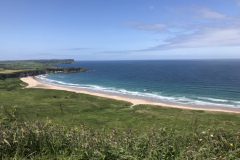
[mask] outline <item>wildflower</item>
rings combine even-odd
[[[231,144],[230,142],[230,146],[233,146],[232,142]]]
[[[213,137],[213,134],[209,135],[212,137]]]
[[[188,149],[188,147],[185,148]]]
[[[222,156],[218,156],[221,158],[222,158]]]
[[[199,139],[199,141],[202,141],[202,139]]]

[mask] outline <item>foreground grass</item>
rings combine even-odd
[[[222,129],[209,130],[205,132],[198,128],[195,130],[187,134],[182,134],[172,129],[161,129],[153,130],[148,133],[143,133],[139,135],[130,130],[124,132],[120,132],[116,129],[113,129],[111,133],[107,133],[103,130],[99,131],[90,128],[86,128],[83,124],[79,127],[73,126],[67,129],[66,127],[57,125],[50,122],[42,123],[40,122],[22,123],[14,121],[7,125],[3,123],[0,123],[1,132],[0,135],[1,140],[0,145],[0,157],[3,159],[8,159],[12,158],[17,159],[237,159],[240,155],[240,132],[234,132]]]
[[[145,105],[139,105],[129,109],[130,103],[111,99],[97,97],[84,94],[77,94],[72,92],[40,89],[21,89],[27,85],[23,83],[18,79],[7,79],[0,82],[1,126],[1,138],[0,136],[1,157],[10,157],[42,159],[42,158],[49,159],[56,157],[60,159],[68,158],[77,159],[91,159],[89,158],[106,159],[172,159],[176,158],[183,159],[206,159],[207,157],[216,158],[235,159],[239,156],[239,141],[240,115],[227,113],[186,110],[166,107]]]

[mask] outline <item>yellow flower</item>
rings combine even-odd
[[[202,141],[202,139],[199,139],[199,141]]]
[[[188,147],[185,148],[188,149]]]
[[[230,142],[230,146],[233,146],[232,142],[231,144]]]
[[[222,156],[218,156],[221,158],[222,158]]]

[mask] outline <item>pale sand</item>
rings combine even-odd
[[[121,96],[94,92],[77,89],[75,89],[59,86],[42,83],[38,81],[33,77],[25,77],[20,79],[29,85],[25,88],[38,88],[49,89],[62,90],[74,92],[78,93],[82,93],[92,95],[101,97],[110,98],[118,100],[127,101],[132,103],[134,105],[130,106],[132,107],[135,105],[143,104],[154,105],[170,107],[177,108],[186,109],[197,110],[216,111],[225,112],[240,113],[240,109],[227,108],[223,108],[213,107],[207,108],[194,106],[194,107],[171,104],[167,104],[158,102],[149,101],[141,99],[136,98],[128,97]]]

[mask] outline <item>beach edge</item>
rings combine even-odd
[[[86,94],[100,97],[113,99],[122,101],[126,101],[131,103],[133,104],[129,107],[133,107],[136,105],[155,105],[159,106],[177,108],[181,109],[198,110],[210,111],[219,112],[236,113],[240,113],[240,109],[238,110],[237,110],[234,108],[225,108],[223,109],[219,107],[206,108],[200,107],[193,107],[181,105],[169,104],[147,100],[142,99],[138,98],[126,97],[117,95],[94,92],[95,91],[88,91],[79,89],[71,88],[44,83],[40,82],[37,80],[36,80],[34,76],[29,76],[27,77],[23,77],[19,79],[29,85],[25,88],[37,88],[46,89],[61,90],[73,92],[78,93]]]

